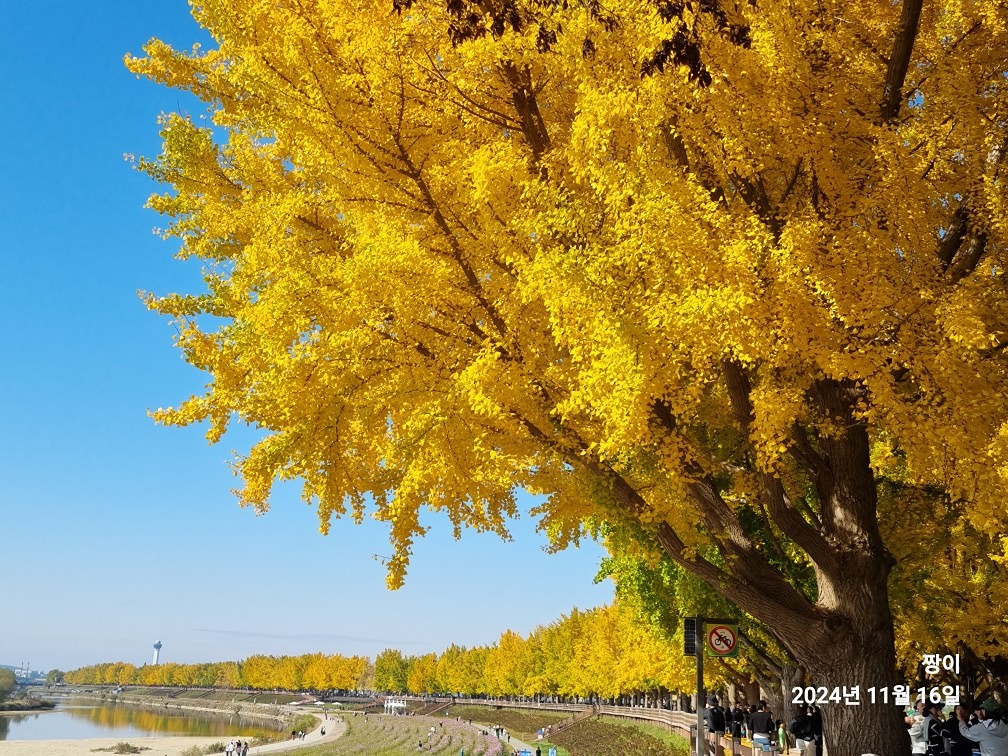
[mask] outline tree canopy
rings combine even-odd
[[[6,700],[17,687],[17,682],[15,673],[11,670],[6,668],[0,668],[0,702]]]
[[[183,354],[212,377],[205,392],[155,415],[168,425],[206,421],[213,441],[237,418],[266,432],[241,461],[241,503],[263,509],[275,480],[299,479],[326,532],[333,517],[375,515],[391,527],[390,583],[400,585],[425,507],[445,512],[455,526],[505,533],[518,487],[546,495],[541,521],[559,546],[579,536],[586,523],[619,522],[772,628],[779,641],[823,686],[893,684],[895,653],[888,585],[893,565],[911,546],[883,540],[888,516],[941,520],[947,559],[968,581],[978,569],[965,540],[975,535],[1002,558],[1007,443],[1005,259],[1008,7],[976,0],[830,3],[708,0],[368,0],[350,5],[329,0],[205,0],[193,12],[217,42],[211,50],[177,51],[153,40],[130,69],[204,100],[210,120],[173,113],[162,118],[163,153],[138,164],[169,190],[150,199],[186,255],[205,260],[206,291],[147,297],[150,307],[177,319]],[[831,754],[909,751],[898,717],[864,706],[839,708],[826,724]],[[879,498],[879,485],[899,485],[904,501],[930,510],[892,513]],[[998,592],[990,616],[1003,616]]]

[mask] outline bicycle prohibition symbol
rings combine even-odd
[[[707,635],[707,645],[712,654],[719,656],[727,656],[734,655],[737,647],[737,636],[734,628],[724,625],[715,625],[709,628]]]

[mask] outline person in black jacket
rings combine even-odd
[[[709,733],[713,733],[715,738],[715,744],[719,744],[726,729],[726,719],[724,710],[720,707],[717,697],[712,695],[708,699],[704,714],[704,719],[706,727]],[[715,745],[715,754],[717,751],[717,745]]]
[[[926,753],[930,756],[941,756],[944,752],[944,743],[943,728],[945,723],[942,717],[942,706],[931,703],[926,703],[924,713],[926,725],[927,749]]]
[[[769,743],[773,742],[771,733],[773,726],[773,717],[768,708],[768,704],[765,700],[761,700],[757,706],[757,710],[750,715],[751,738],[754,744],[758,742],[763,743]]]
[[[740,740],[742,736],[745,725],[745,713],[738,703],[736,703],[732,710],[731,730],[733,739]]]
[[[812,705],[810,708],[810,718],[812,722],[812,729],[814,737],[816,756],[822,756],[823,752],[823,736],[822,713],[818,706]]]
[[[791,724],[790,728],[791,734],[795,736],[797,747],[802,756],[814,756],[815,750],[815,727],[811,715],[811,707],[803,707],[796,718]]]
[[[951,741],[950,756],[972,756],[973,749],[978,747],[977,743],[963,736],[960,731],[958,714],[962,712],[970,725],[975,724],[977,720],[969,711],[968,707],[960,705],[954,708],[942,727],[942,735]]]

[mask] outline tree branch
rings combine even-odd
[[[881,123],[891,123],[898,116],[903,97],[902,92],[918,30],[923,0],[903,0],[901,12],[885,79],[880,110]]]
[[[781,480],[768,471],[760,471],[766,496],[770,516],[786,535],[805,551],[813,562],[823,568],[830,568],[833,563],[832,551],[820,532],[811,526],[800,512],[788,505]],[[744,435],[748,438],[751,425],[754,419],[754,409],[750,399],[751,385],[747,374],[737,361],[727,359],[722,365],[729,396],[737,419],[741,426]],[[815,466],[814,459],[802,454],[803,459]]]
[[[533,162],[537,164],[543,154],[550,148],[551,144],[544,120],[539,109],[531,80],[531,75],[527,68],[519,69],[513,62],[506,62],[503,66],[503,71],[512,91],[512,103],[519,117],[522,131],[533,153]]]
[[[967,200],[963,199],[959,204],[952,216],[938,246],[937,254],[943,270],[947,270],[962,244],[967,232],[969,214]]]
[[[986,232],[980,231],[971,239],[964,253],[958,258],[956,263],[950,271],[950,281],[953,285],[973,273],[982,258],[987,246],[988,239]]]

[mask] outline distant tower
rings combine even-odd
[[[159,662],[159,653],[162,647],[161,641],[159,639],[153,646],[154,649],[152,665],[157,665]]]

